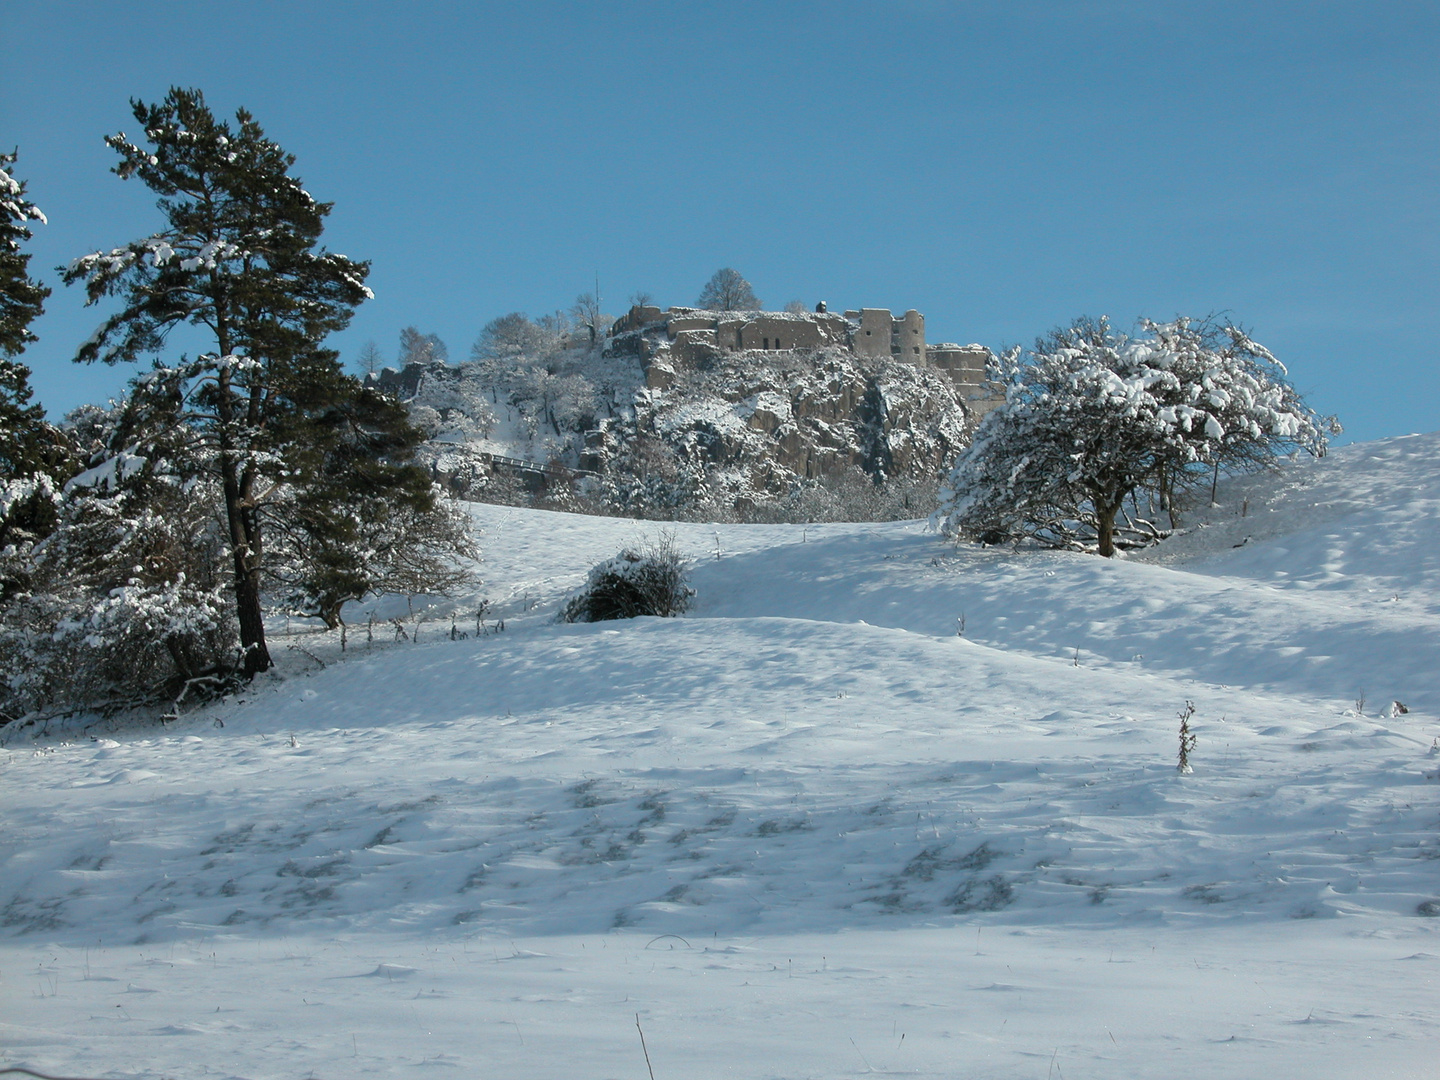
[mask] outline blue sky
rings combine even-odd
[[[599,284],[608,312],[620,314],[638,289],[666,304],[692,303],[715,268],[736,266],[774,308],[793,299],[924,311],[930,341],[1020,343],[1082,312],[1115,320],[1230,311],[1281,358],[1317,410],[1340,414],[1350,441],[1436,429],[1440,390],[1440,7],[1433,3],[689,3],[73,3],[12,0],[5,10],[6,62],[0,72],[0,146],[20,148],[18,172],[51,221],[37,230],[32,265],[56,288],[25,359],[51,415],[118,392],[130,371],[73,366],[69,357],[101,318],[50,269],[74,256],[149,234],[160,221],[147,188],[114,177],[104,134],[136,130],[127,99],[158,100],[171,84],[200,87],[217,113],[243,106],[293,155],[311,193],[336,205],[325,238],[331,249],[371,261],[375,297],[334,342],[350,360],[370,338],[392,357],[404,325],[439,334],[461,360],[484,322],[507,311],[550,312]]]

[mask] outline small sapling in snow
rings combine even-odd
[[[642,1051],[644,1055],[650,1080],[654,1080],[654,1075],[648,1054],[648,1048],[646,1044],[638,1013],[636,1013],[636,1024],[642,1045]]]
[[[1193,717],[1195,710],[1193,702],[1187,700],[1184,708],[1177,714],[1180,720],[1179,733],[1179,749],[1177,771],[1181,774],[1190,774],[1194,771],[1189,763],[1189,754],[1195,749],[1197,742],[1197,736],[1191,733],[1189,727],[1189,720]]]

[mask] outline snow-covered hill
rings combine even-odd
[[[921,524],[674,527],[693,562],[698,607],[685,619],[562,627],[550,617],[591,565],[656,525],[479,505],[488,595],[505,632],[456,640],[429,622],[419,644],[299,636],[288,676],[172,728],[0,748],[0,1060],[73,1075],[412,1076],[441,1065],[493,1076],[644,1076],[637,1017],[657,1076],[841,1076],[870,1071],[930,1077],[1428,1076],[1440,1022],[1440,757],[1440,631],[1440,434],[1355,446],[1220,490],[1220,504],[1160,548],[1131,559],[948,546]],[[1176,774],[1177,713],[1194,703],[1194,774]]]

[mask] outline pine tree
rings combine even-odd
[[[215,352],[162,369],[135,386],[141,398],[162,391],[183,404],[187,451],[203,462],[220,489],[245,677],[270,668],[261,608],[264,504],[287,486],[305,481],[298,464],[307,430],[303,420],[315,384],[345,393],[358,392],[358,383],[341,375],[335,351],[321,347],[325,336],[347,325],[356,306],[372,295],[364,283],[370,267],[318,246],[331,204],[316,202],[290,170],[295,158],[269,139],[247,111],[237,110],[235,126],[215,118],[199,91],[173,88],[160,104],[130,103],[148,146],[130,141],[123,133],[105,138],[121,159],[114,170],[122,179],[137,177],[157,194],[166,226],[158,233],[119,248],[78,258],[63,272],[67,284],[84,281],[89,304],[117,295],[122,305],[79,350],[77,361],[114,363],[161,353],[168,332],[183,323],[203,328],[213,337]]]
[[[0,356],[14,357],[35,337],[28,329],[30,323],[42,313],[44,300],[50,295],[50,289],[34,281],[27,272],[30,254],[22,251],[19,245],[33,236],[25,222],[31,221],[46,222],[45,214],[26,198],[25,183],[14,178],[11,170],[18,154],[0,154]]]
[[[63,435],[45,420],[44,409],[37,403],[31,404],[30,368],[14,359],[35,338],[28,325],[41,314],[50,289],[34,281],[27,272],[30,254],[21,250],[21,243],[32,237],[27,221],[47,222],[43,212],[26,197],[25,184],[11,174],[16,154],[0,154],[0,549],[36,540],[54,526],[57,485],[70,474],[71,456]],[[0,568],[0,595],[9,592],[13,582],[9,568]]]
[[[0,627],[0,717],[13,718],[32,712],[87,708],[105,710],[171,699],[196,688],[221,689],[229,683],[235,649],[230,585],[217,485],[183,449],[188,436],[175,415],[179,402],[172,394],[169,410],[156,407],[161,393],[130,395],[120,406],[81,411],[75,440],[95,446],[97,465],[75,478],[55,505],[57,520],[43,542],[15,555],[19,587],[7,591]]]
[[[304,483],[291,485],[264,509],[275,550],[266,571],[270,583],[296,614],[321,618],[331,629],[340,626],[343,604],[383,592],[446,592],[471,581],[470,573],[455,563],[455,555],[473,555],[467,517],[441,504],[429,472],[415,463],[412,455],[424,436],[408,420],[404,405],[371,388],[348,394],[332,381],[318,379],[309,386],[309,399],[284,438],[298,449],[292,465],[307,478]]]
[[[45,420],[43,407],[29,402],[34,393],[29,384],[29,368],[13,360],[0,358],[0,553],[18,544],[23,546],[40,540],[55,526],[60,487],[76,470],[75,452],[63,433]],[[13,560],[0,555],[0,599],[14,586],[16,569]]]
[[[32,238],[26,221],[46,222],[43,212],[26,198],[24,182],[15,180],[11,170],[17,154],[0,154],[0,482],[33,477],[53,461],[54,429],[45,423],[43,407],[29,403],[33,393],[29,383],[30,370],[14,359],[35,337],[27,327],[43,310],[43,302],[51,290],[33,280],[28,273],[29,253],[21,251],[21,242]]]

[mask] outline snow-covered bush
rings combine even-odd
[[[674,617],[689,609],[695,591],[689,587],[687,569],[671,535],[667,534],[637,549],[625,549],[616,556],[593,567],[582,590],[567,603],[559,616],[562,622],[592,622],[648,616]]]
[[[223,527],[213,510],[219,497],[204,489],[211,481],[165,474],[147,460],[132,456],[110,460],[72,483],[61,505],[58,525],[46,539],[25,553],[24,588],[5,599],[0,626],[0,715],[9,720],[31,713],[123,707],[173,699],[189,684],[212,689],[224,683],[238,656]]]
[[[1136,338],[1117,333],[1103,320],[1082,319],[1041,339],[1028,359],[1016,348],[1000,359],[1000,375],[1008,385],[1006,402],[987,416],[952,471],[936,516],[946,534],[971,536],[989,542],[1030,537],[1046,544],[1113,555],[1117,547],[1154,542],[1165,533],[1139,513],[1138,490],[1154,495],[1163,509],[1182,487],[1213,470],[1242,471],[1263,467],[1284,451],[1298,448],[1320,456],[1338,424],[1315,415],[1288,381],[1287,371],[1273,355],[1234,324],[1143,322]]]

